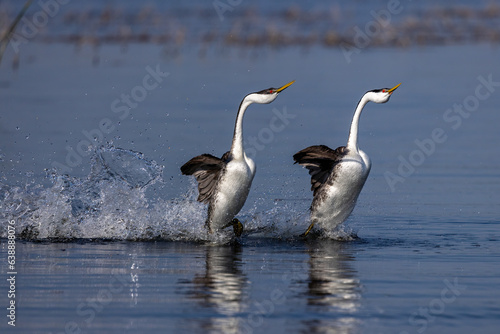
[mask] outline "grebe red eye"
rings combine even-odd
[[[385,93],[387,91],[384,89],[381,91]]]

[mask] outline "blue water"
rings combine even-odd
[[[497,333],[500,326],[499,216],[500,212],[499,149],[500,62],[498,46],[484,43],[460,45],[362,49],[349,60],[339,48],[290,46],[285,48],[209,46],[203,55],[195,41],[181,45],[177,50],[154,43],[106,44],[98,46],[44,42],[42,37],[22,45],[17,69],[11,67],[17,56],[8,48],[0,68],[0,277],[1,332],[26,333],[120,333],[124,332],[259,333]],[[361,117],[359,145],[371,157],[373,168],[351,217],[330,239],[298,238],[308,225],[307,212],[312,197],[307,170],[293,164],[292,155],[308,145],[325,144],[333,148],[345,144],[354,106],[366,90],[392,86],[403,83],[385,105],[368,104]],[[245,148],[253,154],[258,168],[247,202],[239,215],[247,231],[238,243],[230,243],[230,233],[214,240],[203,229],[206,208],[196,201],[195,181],[181,174],[179,167],[198,153],[221,155],[229,149],[237,106],[245,94],[297,80],[270,105],[252,105],[244,118]],[[16,329],[7,324],[8,222],[16,227]],[[125,113],[122,94],[138,94],[147,74],[157,70],[163,73],[157,85]],[[357,2],[351,6],[361,18],[374,2]],[[103,9],[96,1],[71,6]],[[416,14],[431,4],[412,4]],[[268,11],[289,8],[278,1]],[[280,131],[268,131],[279,121]],[[452,111],[464,104],[462,114]],[[182,4],[171,2],[163,9]],[[49,26],[46,36],[55,36]]]

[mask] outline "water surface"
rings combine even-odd
[[[7,279],[7,222],[14,221],[17,234],[17,325],[14,330],[1,320],[2,332],[55,333],[72,331],[112,333],[130,332],[321,333],[496,333],[500,327],[499,258],[499,124],[500,81],[498,48],[489,44],[362,49],[349,63],[340,49],[317,47],[258,48],[232,47],[212,48],[203,56],[196,46],[185,44],[175,58],[165,47],[151,43],[77,48],[74,44],[33,41],[23,46],[17,71],[9,67],[15,55],[6,53],[0,72],[0,159],[1,274]],[[292,155],[308,145],[325,144],[333,148],[345,144],[353,110],[361,95],[369,89],[390,87],[403,82],[386,105],[368,104],[361,118],[359,144],[372,160],[373,168],[352,216],[331,239],[303,240],[297,236],[308,227],[307,212],[312,197],[307,170],[293,164]],[[208,153],[221,156],[229,148],[237,105],[247,93],[293,81],[297,81],[270,105],[252,105],[245,117],[244,132],[246,151],[252,150],[258,169],[247,203],[239,214],[248,231],[238,243],[232,242],[230,234],[210,240],[203,228],[206,207],[196,202],[196,188],[193,180],[180,174],[179,166],[197,154]],[[168,75],[126,114],[113,110],[113,103],[143,84],[144,76],[157,68]],[[98,129],[104,118],[115,127],[94,143],[86,135]],[[478,100],[464,114],[450,113],[448,109]],[[1,279],[1,305],[8,305],[6,279]],[[72,160],[67,153],[84,147],[87,140],[92,147]],[[265,137],[278,116],[284,127]],[[474,100],[481,84],[480,92],[489,96]],[[432,139],[436,130],[441,140]],[[486,89],[484,81],[494,82]]]

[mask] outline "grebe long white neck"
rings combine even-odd
[[[243,146],[243,131],[242,127],[244,114],[249,105],[253,103],[266,104],[270,103],[275,100],[279,93],[294,83],[293,81],[279,88],[271,88],[254,93],[248,94],[242,101],[239,107],[238,113],[236,119],[231,149],[231,154],[233,159],[241,159],[245,158],[245,154]]]
[[[243,138],[243,127],[242,123],[243,123],[244,114],[249,105],[255,101],[248,99],[250,95],[244,98],[244,99],[240,105],[236,119],[231,149],[231,154],[234,159],[243,159],[244,155]]]
[[[353,117],[350,130],[347,146],[348,149],[358,151],[358,146],[357,142],[358,138],[358,134],[359,122],[360,116],[364,107],[370,100],[368,97],[368,93],[366,93],[361,99],[358,103],[358,104]]]
[[[347,149],[353,150],[358,153],[358,147],[357,142],[358,136],[359,120],[363,109],[368,102],[381,103],[386,103],[390,98],[391,94],[402,84],[399,84],[392,88],[387,88],[372,90],[365,93],[358,103],[353,118],[351,125],[347,146]]]
[[[242,101],[239,107],[238,113],[236,119],[231,150],[231,154],[234,159],[243,159],[245,156],[243,145],[243,122],[244,114],[249,105],[253,103],[264,104],[268,104],[275,100],[279,93],[295,82],[293,81],[277,89],[275,88],[270,88],[259,92],[248,94]]]

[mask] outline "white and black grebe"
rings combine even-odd
[[[255,174],[256,168],[254,161],[246,156],[243,145],[243,130],[242,126],[244,114],[249,105],[253,103],[266,104],[273,102],[282,91],[294,83],[293,81],[279,88],[271,88],[249,94],[243,99],[238,109],[231,149],[220,158],[207,154],[194,157],[180,168],[183,175],[193,175],[197,178],[199,192],[198,201],[208,204],[208,217],[206,221],[206,225],[210,233],[232,226],[236,235],[241,235],[243,227],[240,221],[234,217],[238,214],[246,200]]]
[[[358,128],[360,116],[363,109],[368,102],[383,103],[388,102],[392,94],[400,85],[399,84],[392,88],[379,89],[366,92],[359,102],[355,111],[351,125],[347,146],[341,146],[334,150],[324,145],[311,146],[300,151],[293,156],[295,162],[307,168],[311,177],[313,199],[310,209],[310,217],[311,223],[304,235],[308,234],[315,225],[324,231],[330,231],[346,220],[353,210],[359,195],[370,172],[371,163],[367,154],[358,148]]]

